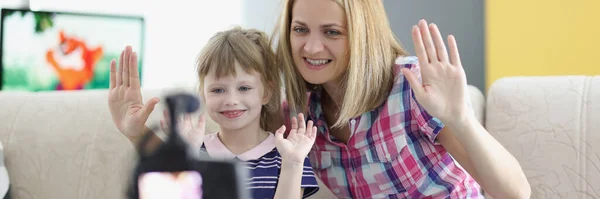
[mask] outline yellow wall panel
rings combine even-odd
[[[486,0],[486,88],[499,78],[509,76],[536,75],[600,75],[600,0]]]

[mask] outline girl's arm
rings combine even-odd
[[[315,141],[317,129],[317,127],[313,125],[312,121],[305,122],[304,116],[301,112],[297,118],[293,116],[291,123],[291,128],[287,137],[284,139],[285,125],[276,131],[276,139],[275,143],[278,151],[281,156],[281,168],[277,187],[274,198],[277,199],[301,197],[304,195],[302,187],[310,187],[317,184],[312,172],[309,170],[305,172],[305,167],[310,168],[310,163],[307,157]],[[303,176],[307,176],[305,180],[306,185],[303,184]]]
[[[277,188],[275,194],[274,199],[302,198],[303,192],[303,188],[301,188],[301,183],[303,171],[303,163],[291,162],[285,162],[285,160],[282,160],[281,170],[279,176]]]

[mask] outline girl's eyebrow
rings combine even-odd
[[[244,80],[236,82],[239,84],[249,84],[254,83],[252,81]]]

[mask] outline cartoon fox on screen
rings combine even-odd
[[[56,72],[59,82],[55,90],[80,90],[84,88],[85,84],[92,80],[94,72],[94,68],[97,63],[103,56],[103,50],[101,46],[94,48],[89,48],[86,42],[73,36],[67,35],[61,30],[59,33],[59,47],[57,51],[55,48],[48,48],[46,55],[46,59]]]

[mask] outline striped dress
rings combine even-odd
[[[227,149],[217,136],[217,133],[205,135],[203,147],[211,158],[222,159],[238,159],[245,162],[251,174],[246,186],[250,191],[252,199],[260,199],[273,198],[277,187],[279,174],[281,166],[281,157],[275,147],[275,138],[271,133],[268,138],[252,149],[237,156]],[[317,181],[307,156],[304,162],[304,166],[301,183],[301,188],[304,188],[303,199],[316,193],[319,189]]]

